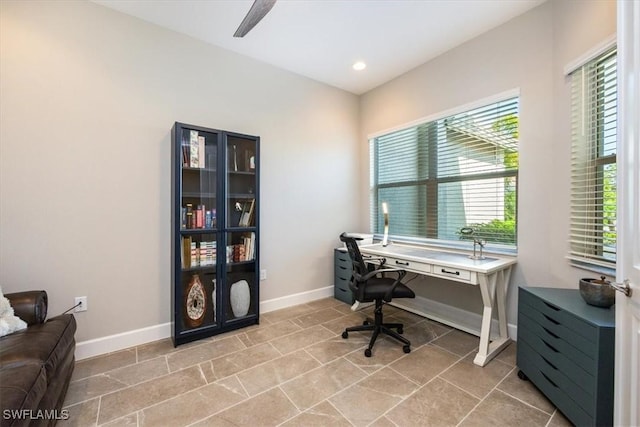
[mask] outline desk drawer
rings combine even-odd
[[[436,275],[448,278],[452,280],[469,281],[471,280],[471,271],[467,270],[460,269],[433,264],[433,274]]]
[[[418,273],[422,273],[431,274],[431,265],[424,263],[399,259],[394,258],[385,256],[386,261],[384,266],[392,268],[396,268],[404,270],[411,271]]]

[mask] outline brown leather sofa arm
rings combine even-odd
[[[16,316],[25,321],[29,326],[42,323],[46,320],[48,304],[48,299],[46,291],[41,290],[39,291],[28,291],[12,293],[4,295],[10,302]]]

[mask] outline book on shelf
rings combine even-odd
[[[198,131],[192,130],[190,132],[190,161],[189,166],[193,168],[199,168],[199,148],[198,135]]]
[[[205,137],[203,136],[198,136],[198,167],[201,168],[205,168]]]
[[[253,216],[255,203],[255,199],[250,200],[252,201],[247,201],[243,203],[242,209],[239,222],[239,227],[247,227],[253,225]]]
[[[248,236],[243,237],[243,252],[245,256],[243,260],[250,261],[255,259],[255,233],[251,232]]]
[[[199,229],[204,228],[205,224],[204,219],[204,205],[198,205],[198,206],[195,211],[195,227],[193,228],[197,228]]]
[[[186,269],[191,267],[191,239],[188,235],[187,237],[182,237],[181,241],[182,265],[182,269]]]
[[[183,167],[189,167],[190,165],[190,147],[187,140],[184,140],[181,148],[182,150],[182,163]]]

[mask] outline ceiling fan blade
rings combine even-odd
[[[234,34],[234,37],[243,37],[270,11],[274,4],[275,4],[276,0],[255,0],[246,16],[245,17]]]

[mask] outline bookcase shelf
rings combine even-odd
[[[172,338],[175,346],[254,324],[259,321],[259,137],[175,122],[172,129],[172,203],[171,207],[172,235],[172,290]]]

